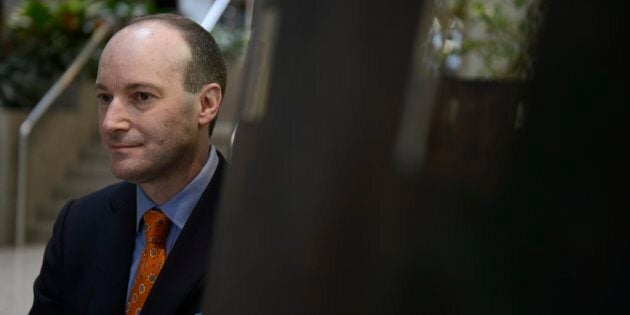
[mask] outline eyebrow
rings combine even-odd
[[[153,89],[159,92],[162,92],[162,88],[156,85],[149,83],[130,83],[132,84],[128,84],[125,88],[125,90],[134,90],[138,89],[145,88]],[[104,85],[98,82],[96,82],[94,88],[96,90],[108,90],[108,88]]]
[[[97,90],[107,90],[107,88],[102,84],[97,82],[96,84],[95,82],[94,89]]]
[[[159,92],[163,91],[162,90],[162,88],[156,85],[148,83],[131,83],[124,88],[127,90],[134,90],[142,88],[147,88],[155,90]]]

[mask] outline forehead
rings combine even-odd
[[[99,79],[104,79],[103,75],[116,75],[118,81],[121,75],[149,79],[153,76],[173,76],[178,73],[177,77],[181,79],[186,64],[191,58],[190,49],[178,30],[161,22],[151,21],[147,21],[125,27],[113,36],[107,44],[101,55],[98,71]]]

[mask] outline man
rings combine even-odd
[[[68,202],[62,210],[55,224],[52,237],[47,246],[41,271],[34,284],[34,301],[31,314],[137,314],[191,314],[199,312],[201,295],[207,263],[214,208],[217,204],[219,186],[225,163],[224,159],[209,141],[225,88],[226,68],[218,47],[210,34],[189,19],[170,14],[143,17],[134,20],[111,38],[102,52],[95,86],[97,97],[101,138],[108,151],[113,174],[124,181],[84,197]]]

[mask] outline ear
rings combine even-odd
[[[198,119],[199,126],[200,125],[210,124],[211,121],[215,119],[218,113],[222,98],[220,85],[216,83],[211,83],[204,86],[197,94],[198,99],[200,104],[200,109]]]

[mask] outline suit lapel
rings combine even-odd
[[[190,294],[197,294],[201,292],[193,292],[202,282],[208,267],[208,258],[213,218],[219,195],[219,188],[225,162],[224,158],[219,154],[219,163],[211,181],[192,212],[167,259],[165,264],[143,308],[142,314],[174,314],[188,300]]]
[[[95,297],[97,302],[92,303],[103,314],[123,314],[126,301],[126,295],[136,230],[136,219],[135,184],[124,183],[119,192],[114,195],[110,204],[111,216],[98,223],[95,230],[97,247],[95,251],[95,263],[100,281],[94,283],[97,287]]]

